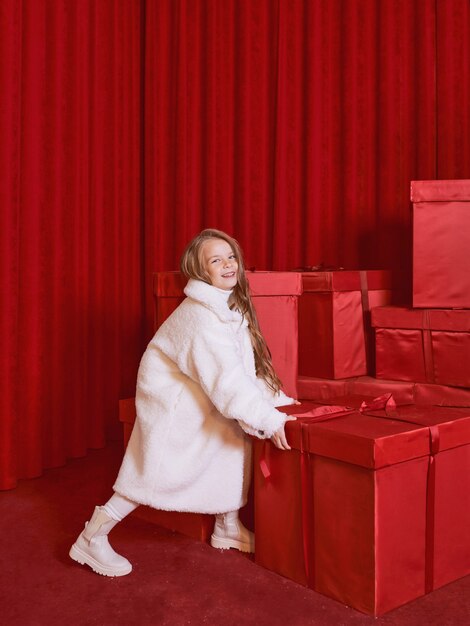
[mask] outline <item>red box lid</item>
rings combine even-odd
[[[327,407],[332,412],[322,416],[312,417],[309,413],[322,406],[313,402],[294,407],[283,407],[281,411],[297,416],[297,420],[286,423],[286,434],[289,442],[292,447],[371,469],[376,469],[430,454],[430,443],[429,428],[419,425],[415,425],[401,421],[362,414],[354,409],[341,411],[340,407]]]
[[[310,272],[302,272],[303,292],[361,291],[361,272],[365,275],[368,289],[391,289],[391,272],[387,270],[338,270],[336,271]]]
[[[461,179],[459,180],[438,180],[416,181],[411,181],[411,201],[414,202],[453,201],[470,201],[470,179]]]
[[[301,275],[292,272],[246,271],[246,276],[249,283],[252,296],[300,295],[302,292],[302,284]],[[178,271],[167,271],[165,272],[159,272],[154,274],[154,295],[161,297],[184,297],[183,291],[188,280]]]
[[[302,282],[301,275],[293,272],[257,271],[246,271],[246,276],[249,283],[251,295],[257,297],[283,295],[300,295],[302,292]]]
[[[387,306],[385,307],[375,307],[371,309],[371,323],[373,327],[387,328],[418,329],[423,329],[440,330],[458,332],[470,332],[470,310],[462,309],[416,309],[401,307]]]
[[[406,406],[397,406],[394,412],[394,418],[408,422],[412,424],[417,424],[429,427],[435,431],[434,437],[432,431],[433,441],[432,452],[434,453],[470,443],[470,408],[462,408],[435,406],[424,406],[408,405]],[[374,416],[385,417],[385,411],[380,410],[378,411],[373,411]]]

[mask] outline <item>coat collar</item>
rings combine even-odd
[[[190,278],[184,290],[185,295],[201,304],[215,313],[220,320],[224,322],[242,321],[242,317],[239,311],[232,311],[229,307],[225,295],[211,285],[202,281]]]

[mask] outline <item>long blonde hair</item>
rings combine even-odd
[[[221,239],[228,243],[235,255],[238,266],[238,281],[233,290],[231,298],[233,302],[232,308],[238,309],[247,320],[254,352],[256,372],[257,376],[263,378],[271,389],[276,393],[281,389],[282,383],[274,371],[271,353],[261,332],[255,310],[253,306],[246,277],[242,251],[237,241],[222,231],[215,229],[205,229],[188,244],[181,258],[180,265],[181,271],[187,278],[191,278],[211,284],[210,278],[204,268],[203,249],[204,243],[211,239]]]

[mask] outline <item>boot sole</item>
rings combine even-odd
[[[242,542],[234,539],[222,538],[212,535],[211,538],[211,546],[215,548],[227,550],[228,549],[233,548],[246,553],[254,553],[254,546],[251,546],[250,543]]]
[[[75,544],[70,548],[69,556],[75,561],[82,565],[88,565],[94,572],[104,576],[113,577],[123,576],[129,574],[132,570],[132,565],[130,564],[124,569],[107,568],[101,564],[84,552]]]

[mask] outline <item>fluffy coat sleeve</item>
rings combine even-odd
[[[181,371],[197,382],[216,408],[224,417],[239,421],[244,430],[260,438],[269,438],[285,423],[287,416],[274,408],[274,400],[266,398],[255,377],[250,376],[245,370],[240,343],[234,330],[230,324],[220,322],[213,313],[201,307],[198,312],[200,319],[192,321],[198,332],[189,330],[183,342],[173,333],[164,333],[168,340],[159,343],[161,348],[170,358],[174,358]]]

